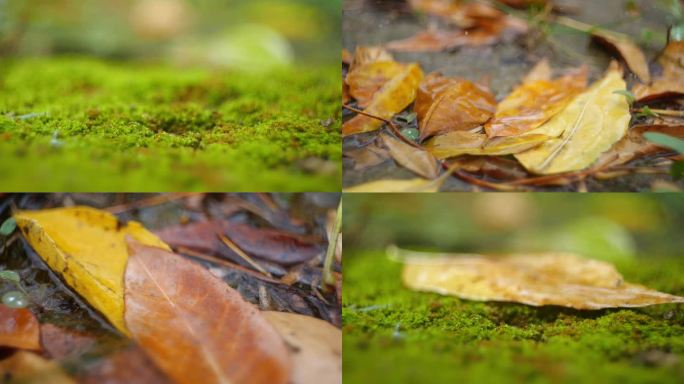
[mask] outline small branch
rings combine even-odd
[[[198,194],[197,192],[187,192],[183,193],[165,193],[122,204],[109,207],[104,209],[105,210],[113,214],[123,213],[124,212],[145,207],[157,205],[168,202],[185,198],[186,197]]]
[[[340,200],[336,214],[335,221],[328,237],[328,246],[324,260],[323,273],[323,282],[327,285],[334,285],[335,281],[332,272],[332,267],[333,261],[342,222],[342,200]]]
[[[391,129],[396,136],[407,144],[417,148],[422,148],[421,146],[403,136],[398,128],[395,123],[390,120],[377,116],[370,114],[366,112],[353,107],[347,105],[343,105],[343,108],[347,109],[356,113],[372,118],[385,122]]]
[[[269,282],[279,284],[283,284],[280,281],[263,275],[263,274],[254,271],[238,264],[233,263],[227,260],[208,255],[183,247],[178,247],[176,251],[179,253],[183,254],[206,261],[216,264],[219,264],[239,271],[250,275],[261,280]]]
[[[647,110],[643,108],[637,108],[632,110],[633,112],[642,113],[646,113],[650,112],[654,113],[658,115],[674,117],[680,117],[684,118],[684,111],[676,110],[654,109],[649,109]]]
[[[243,251],[231,240],[227,237],[223,235],[219,235],[220,240],[233,251],[244,260],[253,267],[260,272],[269,277],[273,276]]]

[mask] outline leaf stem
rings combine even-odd
[[[334,258],[338,239],[341,228],[342,220],[342,200],[340,200],[336,214],[335,221],[328,237],[328,246],[324,260],[323,273],[323,280],[324,284],[332,286],[335,282],[332,272],[332,262]]]

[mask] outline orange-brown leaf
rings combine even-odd
[[[535,80],[527,80],[498,104],[494,119],[485,125],[485,129],[489,137],[502,136],[516,136],[530,131],[542,125],[567,106],[572,100],[576,96],[586,89],[588,73],[587,67],[582,67],[582,69],[554,80],[541,79],[535,68],[527,78]],[[540,68],[544,68],[543,61]]]
[[[366,108],[371,102],[376,93],[390,80],[399,74],[405,68],[402,64],[392,61],[377,61],[357,66],[355,66],[354,70],[348,73],[345,81],[349,88],[349,94],[356,100],[359,107]]]
[[[381,137],[388,149],[390,154],[398,164],[425,178],[432,179],[436,178],[439,174],[439,167],[436,158],[429,152],[421,148],[417,148],[405,143],[386,134],[382,134]]]
[[[40,327],[37,320],[31,311],[25,308],[13,308],[0,304],[0,346],[20,349],[35,350],[40,350]]]
[[[371,115],[385,119],[389,119],[393,116],[407,107],[414,101],[419,83],[423,77],[423,72],[417,64],[409,64],[404,66],[400,72],[390,80],[386,82],[382,88],[375,93],[373,98],[365,112]],[[382,126],[383,122],[375,118],[359,114],[343,124],[342,132],[344,136],[373,131],[378,129]]]
[[[647,60],[641,50],[628,36],[607,31],[600,29],[593,29],[591,32],[595,40],[610,48],[612,50],[620,54],[631,71],[643,82],[650,82],[650,73]]]
[[[129,241],[129,259],[125,274],[125,322],[133,337],[160,368],[177,383],[288,383],[290,379],[290,359],[282,338],[254,306],[244,301],[238,292],[234,290],[200,266],[171,252]]]
[[[496,106],[496,101],[493,95],[487,90],[469,81],[462,79],[445,78],[438,74],[430,74],[420,85],[414,109],[417,114],[421,141],[431,136],[456,131],[470,130],[483,124],[493,116]]]
[[[670,41],[658,61],[662,68],[662,74],[649,85],[637,84],[632,91],[640,102],[654,101],[653,100],[684,95],[684,41]]]

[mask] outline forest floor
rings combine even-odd
[[[536,383],[583,382],[639,382],[678,383],[684,381],[684,313],[681,305],[662,305],[639,309],[615,309],[595,311],[582,311],[558,307],[533,307],[515,303],[475,302],[429,293],[415,292],[401,286],[401,265],[388,259],[382,251],[346,253],[343,299],[344,363],[345,381],[354,382],[438,383],[453,382],[532,382]],[[671,294],[684,295],[684,258],[640,258],[636,261],[616,265],[626,280]]]
[[[226,190],[331,191],[340,189],[341,165],[340,131],[341,121],[339,103],[341,92],[338,67],[296,68],[258,75],[173,68],[158,64],[110,62],[76,57],[58,57],[41,59],[7,59],[0,62],[0,170],[4,190],[156,191],[163,190]]]

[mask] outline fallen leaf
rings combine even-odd
[[[342,383],[342,332],[337,328],[324,321],[308,316],[290,313],[266,311],[261,313],[284,339],[290,349],[293,363],[292,382],[296,384],[327,384]]]
[[[561,112],[537,129],[530,131],[530,134],[543,134],[553,138],[534,148],[515,155],[525,168],[532,172],[543,174],[559,173],[584,169],[593,164],[603,153],[607,151],[626,134],[631,117],[629,107],[625,97],[615,92],[626,88],[621,72],[615,65],[611,65],[605,76],[576,98]]]
[[[17,351],[9,357],[0,361],[0,376],[3,380],[8,379],[8,383],[37,384],[47,383],[54,384],[73,384],[75,383],[61,368],[57,363],[45,359],[39,355],[28,351]]]
[[[503,100],[498,105],[493,119],[485,124],[485,130],[489,137],[502,136],[513,136],[526,133],[539,127],[565,108],[577,95],[584,91],[587,85],[588,67],[583,67],[582,69],[554,80],[545,77],[549,72],[547,60],[543,60],[530,72],[525,81]]]
[[[37,320],[31,311],[26,308],[12,308],[0,303],[0,347],[6,347],[31,350],[41,350],[40,339],[40,328]]]
[[[403,110],[413,102],[416,96],[416,91],[419,83],[423,76],[423,72],[417,64],[408,64],[403,67],[401,72],[385,83],[379,91],[375,92],[373,99],[365,110],[365,112],[371,115],[386,119],[390,119],[393,115]],[[347,136],[360,133],[373,131],[379,129],[383,124],[382,120],[359,114],[343,124],[343,136]]]
[[[592,167],[600,170],[615,166],[624,164],[635,159],[651,154],[663,151],[664,149],[644,138],[643,134],[647,132],[656,132],[666,134],[684,139],[684,126],[656,125],[644,125],[632,127],[628,132],[626,136],[617,143],[607,152],[602,155]]]
[[[611,32],[601,29],[596,28],[591,30],[592,35],[595,40],[608,47],[612,50],[620,54],[631,71],[643,82],[650,82],[651,78],[648,63],[641,49],[626,35]]]
[[[625,307],[640,307],[658,304],[684,302],[684,298],[655,291],[636,284],[626,283],[617,270],[610,263],[583,258],[574,254],[560,253],[528,254],[514,255],[502,258],[492,258],[479,255],[433,254],[390,249],[392,256],[401,258],[405,264],[403,271],[403,282],[411,289],[458,296],[465,299],[483,301],[512,301],[534,306],[555,305],[580,309],[595,309]]]
[[[436,159],[431,153],[421,148],[417,148],[405,143],[386,134],[381,134],[381,138],[389,150],[390,155],[394,158],[397,163],[422,177],[429,179],[433,179],[437,177],[440,169]]]
[[[388,160],[390,157],[388,150],[377,143],[377,141],[373,141],[372,143],[363,147],[346,151],[342,154],[346,158],[353,160],[353,170],[360,170],[380,164]],[[349,168],[345,166],[345,170]]]
[[[218,237],[225,234],[242,250],[251,256],[285,265],[296,264],[307,261],[323,252],[324,248],[319,240],[310,236],[303,236],[275,229],[265,228],[258,228],[245,224],[233,223],[221,220],[207,220],[184,225],[165,228],[156,232],[159,237],[173,248],[185,247],[205,253],[221,254],[229,250]]]
[[[359,107],[366,108],[371,102],[376,93],[390,80],[401,73],[405,69],[402,64],[392,61],[378,61],[369,63],[359,66],[355,66],[354,70],[349,72],[346,78],[345,82],[349,87],[349,94],[356,100]]]
[[[639,102],[648,102],[660,99],[672,97],[676,97],[684,95],[684,41],[673,41],[669,42],[658,61],[662,68],[662,74],[659,76],[649,85],[638,84],[634,86],[633,92]]]
[[[483,124],[493,116],[496,108],[496,101],[493,95],[487,90],[467,80],[445,77],[436,73],[427,76],[420,84],[414,109],[418,117],[420,134],[420,139],[424,140],[434,135],[442,134],[454,131],[465,131],[470,130]]]
[[[443,18],[444,20],[462,28],[471,28],[476,26],[484,20],[498,20],[506,15],[491,5],[480,2],[469,2],[446,0],[409,0],[409,4],[414,10]]]
[[[48,358],[60,360],[72,356],[79,356],[89,351],[96,345],[97,341],[96,336],[79,331],[62,327],[49,323],[40,324],[40,342]]]
[[[137,222],[133,221],[122,223],[110,213],[92,208],[79,206],[75,207],[50,209],[36,211],[19,211],[14,214],[17,224],[32,247],[54,272],[59,274],[69,286],[81,295],[91,305],[100,312],[120,331],[127,334],[123,319],[124,303],[123,277],[128,255],[124,237],[130,236],[143,243],[162,248],[169,249],[167,245]]]
[[[290,376],[290,359],[282,338],[254,306],[244,301],[238,292],[234,290],[200,266],[164,249],[144,245],[132,241],[128,243],[130,254],[125,274],[125,320],[130,333],[156,364],[177,383],[288,383]]]
[[[390,62],[395,61],[393,57],[388,51],[381,47],[373,46],[358,46],[355,50],[352,60],[350,65],[349,72],[353,72],[357,68],[365,65],[376,62]]]
[[[489,176],[501,180],[510,180],[523,179],[529,175],[522,166],[517,161],[508,159],[503,157],[493,156],[469,156],[465,155],[454,159],[450,164],[455,166],[459,169],[474,174],[480,174]]]
[[[342,63],[346,65],[351,65],[352,62],[354,58],[354,55],[346,49],[343,48],[342,51]]]
[[[532,148],[536,147],[549,140],[549,136],[541,134],[531,134],[507,137],[497,137],[490,140],[486,134],[474,132],[462,131],[457,131],[434,137],[425,144],[426,149],[439,159],[442,159],[464,155],[476,155],[480,156],[487,155],[491,156],[521,153]]]

